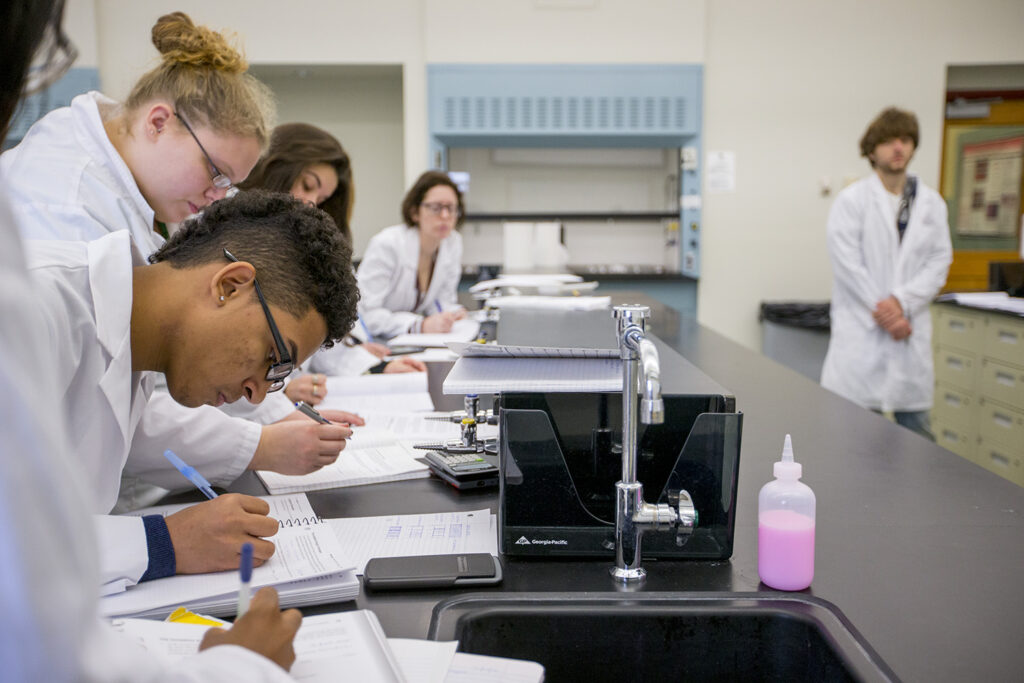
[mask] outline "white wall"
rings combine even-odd
[[[705,150],[735,150],[737,161],[737,190],[731,195],[705,195],[703,265],[698,308],[701,322],[752,348],[759,348],[758,302],[789,298],[828,299],[832,281],[823,236],[828,206],[845,179],[863,175],[868,167],[857,155],[857,142],[869,119],[891,103],[916,111],[922,123],[922,144],[912,168],[934,187],[938,180],[945,69],[949,63],[1024,62],[1024,3],[1019,0],[866,0],[854,3],[813,0],[523,0],[496,2],[473,0],[299,0],[289,3],[267,0],[147,0],[69,0],[94,3],[101,78],[108,93],[120,97],[157,55],[149,42],[149,28],[161,12],[180,8],[204,24],[238,30],[252,63],[397,64],[403,66],[403,175],[407,186],[425,166],[427,143],[425,64],[433,62],[703,62],[705,66]],[[827,176],[833,185],[832,197],[820,197],[819,180]]]
[[[704,196],[704,259],[698,297],[698,320],[749,347],[761,348],[757,308],[761,300],[805,299],[828,300],[831,292],[831,273],[824,236],[828,208],[846,179],[866,175],[870,166],[859,157],[858,142],[869,120],[885,106],[897,105],[917,112],[921,126],[921,144],[911,168],[931,187],[938,186],[946,67],[949,63],[1024,62],[1024,2],[1013,0],[902,0],[865,0],[857,2],[715,0],[708,3],[705,70],[705,149],[735,150],[737,162],[736,193]],[[819,180],[827,176],[835,188],[829,197],[820,196]]]
[[[277,97],[279,122],[303,122],[319,126],[333,135],[341,142],[350,158],[355,182],[355,205],[351,223],[355,253],[361,255],[371,237],[385,227],[401,222],[400,199],[404,194],[403,161],[402,79],[400,67],[362,66],[338,67],[268,67],[252,66],[252,73],[272,89]]]

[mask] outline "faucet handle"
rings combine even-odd
[[[660,397],[655,399],[642,398],[640,401],[640,421],[644,424],[662,424],[664,421],[664,401]]]
[[[643,329],[645,320],[651,315],[649,306],[636,304],[622,304],[613,307],[613,317],[618,321],[618,325],[620,332],[631,324],[635,324],[639,326]]]

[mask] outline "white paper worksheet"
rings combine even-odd
[[[453,512],[329,519],[324,521],[334,532],[347,557],[355,563],[357,573],[362,574],[367,562],[374,557],[382,557],[466,553],[487,553],[497,555],[497,538],[495,518],[488,509],[467,512]]]

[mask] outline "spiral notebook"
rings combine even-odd
[[[354,599],[360,591],[354,563],[347,558],[334,531],[317,517],[304,494],[285,498],[264,498],[271,506],[271,515],[281,522],[281,528],[271,539],[275,545],[275,553],[267,562],[253,570],[251,585],[253,590],[272,585],[278,590],[281,607],[296,607]],[[202,574],[178,575],[136,584],[123,592],[101,597],[100,612],[105,617],[164,617],[181,605],[193,611],[219,617],[235,615],[239,579],[237,570]],[[133,515],[170,514],[188,505],[155,507],[137,511]]]

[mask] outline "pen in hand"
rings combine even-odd
[[[194,468],[189,466],[172,451],[168,449],[164,453],[165,458],[171,462],[174,467],[209,499],[213,499],[218,496],[213,490],[211,484]]]
[[[437,313],[443,313],[443,309],[439,301],[440,300],[435,299],[435,306],[437,310]]]
[[[315,408],[303,401],[299,401],[294,403],[297,410],[317,422],[324,424],[333,424],[321,415]]]
[[[240,585],[238,593],[238,602],[236,619],[241,617],[247,612],[250,602],[250,584],[253,568],[253,547],[252,543],[247,542],[242,545],[240,565]]]

